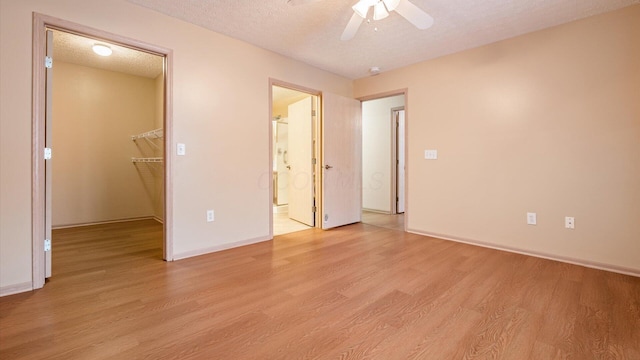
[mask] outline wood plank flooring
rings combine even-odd
[[[53,278],[40,290],[0,298],[0,359],[531,359],[640,359],[640,278],[420,236],[360,223],[328,231],[312,229],[281,236],[271,241],[169,263],[161,260],[161,226],[151,220],[125,223],[59,230],[54,233]]]

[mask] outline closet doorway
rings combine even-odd
[[[40,159],[34,154],[34,281],[34,288],[43,287],[44,279],[52,275],[51,252],[56,251],[55,232],[51,229],[68,229],[126,222],[128,231],[135,231],[136,220],[144,230],[157,221],[156,229],[162,229],[162,235],[158,242],[159,259],[172,260],[170,229],[170,172],[165,150],[166,144],[170,144],[170,62],[171,52],[129,39],[35,13],[34,21],[34,81],[34,147],[52,155],[49,159]],[[99,56],[93,48],[96,44],[105,46],[111,56]],[[48,66],[41,70],[36,59],[46,54]],[[127,242],[118,242],[115,247],[128,247]],[[37,234],[43,234],[44,242]],[[120,233],[113,238],[124,236]]]
[[[362,102],[363,142],[363,181],[362,185],[363,193],[363,205],[362,222],[373,225],[401,230],[405,229],[405,167],[405,94],[398,94],[373,98]]]
[[[272,146],[273,218],[273,235],[279,235],[311,228],[316,226],[316,198],[317,178],[316,174],[317,138],[319,99],[317,94],[299,89],[285,84],[271,84]]]

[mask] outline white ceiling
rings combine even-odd
[[[431,15],[435,20],[434,26],[425,30],[418,30],[395,12],[385,19],[375,22],[377,32],[371,24],[363,23],[354,39],[346,42],[339,40],[342,32],[353,13],[351,7],[358,0],[323,0],[297,6],[288,5],[286,0],[126,0],[134,3],[304,62],[325,70],[353,79],[367,76],[370,67],[377,66],[382,72],[524,34],[597,14],[640,3],[640,0],[410,0],[416,5]]]
[[[54,31],[53,42],[53,54],[54,62],[59,61],[95,68],[151,78],[155,78],[163,72],[163,57],[105,42],[60,31]],[[92,50],[92,46],[97,43],[106,44],[110,46],[113,52],[111,56],[105,57],[95,54]]]

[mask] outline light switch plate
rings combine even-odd
[[[537,217],[536,213],[527,212],[527,224],[532,225],[536,225],[537,223]]]
[[[436,160],[438,157],[438,151],[434,149],[430,149],[432,150],[425,150],[425,159],[432,160]]]

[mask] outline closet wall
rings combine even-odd
[[[157,128],[162,126],[162,97],[158,98],[162,90],[157,88],[163,81],[97,69],[58,61],[55,65],[53,75],[53,215],[53,227],[162,215],[162,184],[155,180],[162,179],[162,163],[146,164],[133,164],[130,157],[154,156],[159,149],[147,149],[144,140],[133,142],[130,136]],[[154,155],[146,155],[140,151],[151,151]]]

